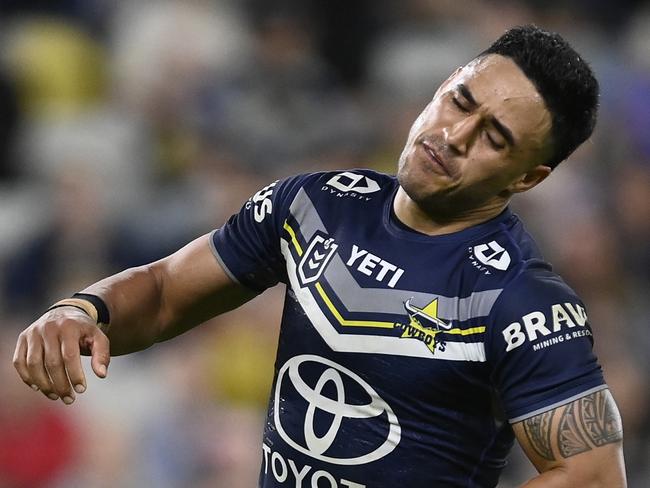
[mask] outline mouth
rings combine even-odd
[[[423,140],[421,143],[425,153],[426,153],[434,166],[441,169],[447,176],[452,176],[448,166],[442,159],[437,152],[432,144],[427,140]]]

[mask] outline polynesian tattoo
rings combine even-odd
[[[525,420],[524,421],[524,429],[531,445],[540,456],[549,460],[553,460],[554,458],[551,446],[551,423],[554,411],[549,411]]]
[[[582,401],[579,400],[568,405],[565,410],[560,419],[560,424],[558,430],[558,444],[562,457],[566,458],[587,451],[591,448],[581,432],[580,426],[579,411],[574,407]]]
[[[605,389],[587,395],[568,404],[530,418],[523,421],[523,428],[529,443],[538,455],[547,460],[552,461],[556,459],[552,446],[552,438],[555,437],[559,453],[564,459],[604,445],[620,441],[623,437],[621,421],[617,408],[609,391]],[[557,424],[557,431],[553,435],[553,425]]]

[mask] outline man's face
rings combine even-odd
[[[518,184],[529,177],[532,169],[543,164],[550,153],[551,116],[534,85],[511,59],[496,54],[474,60],[453,74],[438,90],[433,99],[416,120],[411,129],[408,140],[399,160],[398,179],[403,189],[423,210],[449,213],[464,212],[508,198],[511,194],[527,189],[526,184]]]

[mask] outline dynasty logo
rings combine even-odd
[[[403,303],[409,317],[409,324],[396,323],[395,327],[400,328],[402,332],[401,338],[414,338],[424,342],[428,349],[435,354],[436,349],[444,351],[446,347],[446,342],[435,337],[441,332],[451,330],[451,325],[438,318],[438,298],[435,299],[423,308],[419,308],[411,303],[412,298],[410,298]]]

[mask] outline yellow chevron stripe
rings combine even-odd
[[[448,334],[460,335],[464,336],[469,335],[481,333],[485,332],[486,328],[485,326],[473,327],[475,328],[463,329],[456,328],[446,331],[441,329],[441,333]]]
[[[286,231],[290,234],[292,242],[297,251],[300,257],[301,255],[302,257],[303,251],[297,239],[295,232],[287,222],[285,221],[283,226]]]
[[[329,298],[318,281],[315,286],[319,293],[331,312],[342,326],[370,327],[379,328],[394,328],[394,323],[390,322],[359,321],[344,319]]]

